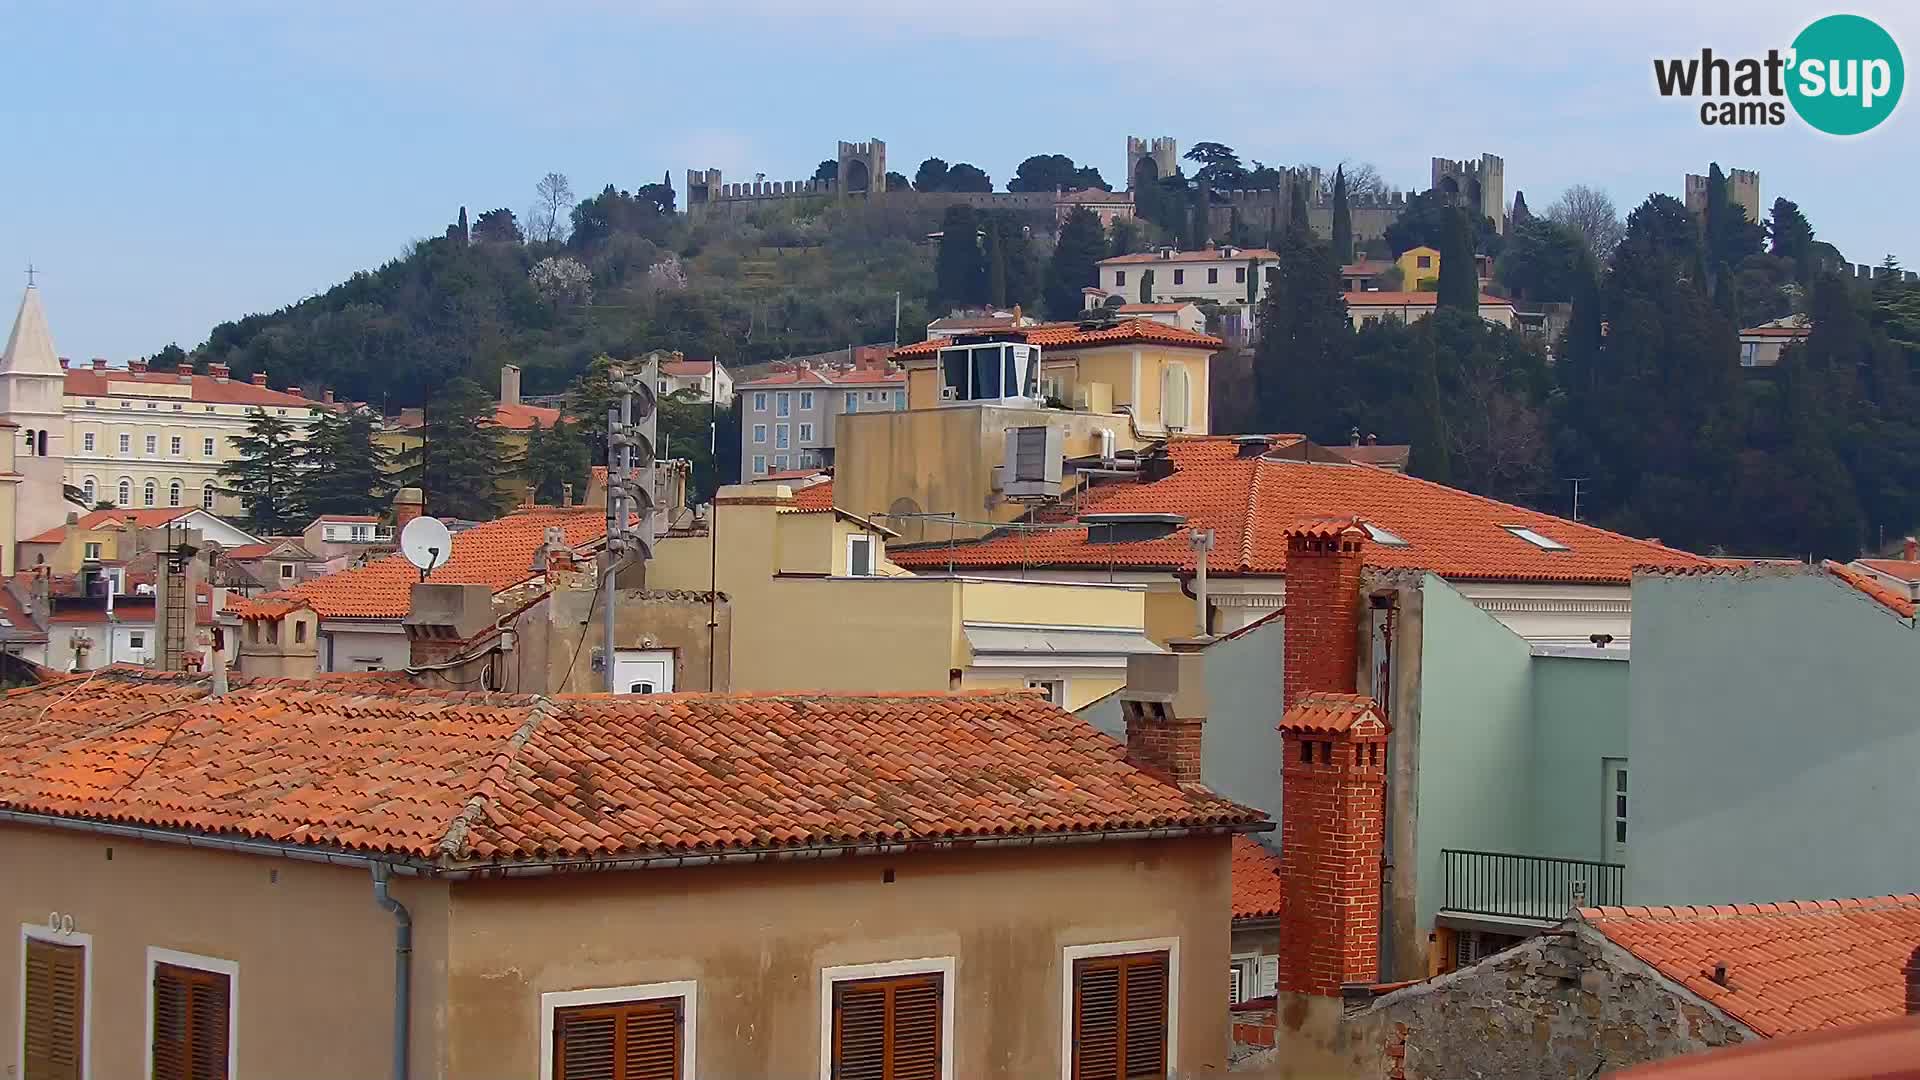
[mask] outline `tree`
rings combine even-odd
[[[1509,216],[1509,231],[1535,220],[1528,208],[1522,191],[1516,190],[1513,206]]]
[[[1547,218],[1573,227],[1584,237],[1596,263],[1603,266],[1609,263],[1624,234],[1624,227],[1612,202],[1605,192],[1585,185],[1574,185],[1566,190],[1547,210]]]
[[[498,513],[501,501],[499,481],[517,463],[509,460],[493,422],[495,403],[490,393],[467,378],[455,378],[426,404],[422,446],[413,455],[431,514],[467,520],[490,520]]]
[[[295,517],[300,465],[300,446],[289,424],[282,417],[257,408],[249,420],[246,434],[229,438],[237,456],[220,466],[218,472],[229,490],[239,495],[253,529],[262,534],[285,534],[297,528]]]
[[[1006,184],[1009,192],[1051,192],[1057,190],[1077,190],[1091,188],[1108,190],[1096,167],[1078,167],[1070,157],[1058,154],[1032,155],[1018,166],[1015,177]]]
[[[446,238],[457,246],[466,246],[470,240],[468,215],[465,206],[460,206],[456,223],[449,225],[446,231]]]
[[[1155,272],[1150,268],[1143,271],[1140,275],[1138,290],[1138,302],[1142,304],[1149,304],[1154,302],[1154,290]]]
[[[170,371],[185,368],[191,372],[193,365],[188,354],[173,342],[145,359],[151,371]]]
[[[1311,431],[1304,425],[1331,396],[1330,388],[1342,375],[1352,336],[1337,266],[1328,247],[1317,240],[1302,218],[1290,222],[1280,240],[1277,260],[1259,314],[1261,333],[1254,356],[1254,379],[1262,431]]]
[[[817,166],[812,177],[813,181],[830,182],[836,182],[838,177],[839,164],[836,159],[823,159]]]
[[[472,240],[476,243],[504,243],[519,244],[525,241],[521,229],[512,211],[504,207],[481,212],[476,220],[472,232]]]
[[[319,410],[299,450],[295,498],[298,521],[306,521],[323,514],[375,515],[387,507],[391,486],[389,471],[395,455],[376,441],[376,418],[364,409],[345,412]]]
[[[592,274],[580,260],[566,257],[548,257],[535,264],[528,273],[528,280],[535,293],[550,305],[585,305],[592,302]]]
[[[533,488],[536,501],[547,504],[560,504],[564,501],[566,485],[571,485],[576,500],[585,497],[591,464],[590,449],[580,430],[563,416],[550,429],[537,425],[528,431],[528,444],[522,471],[526,483]]]
[[[1045,277],[1044,300],[1048,316],[1055,319],[1074,318],[1082,307],[1082,289],[1097,284],[1097,263],[1106,254],[1106,238],[1098,216],[1084,207],[1075,207],[1062,225]]]
[[[547,243],[565,241],[568,228],[568,214],[575,202],[569,179],[559,172],[548,172],[536,185],[536,200],[528,215],[528,230],[533,241]]]
[[[1115,256],[1133,253],[1145,249],[1139,224],[1131,219],[1116,218],[1111,229],[1111,245],[1110,254]]]
[[[941,303],[957,306],[975,305],[984,302],[986,286],[986,267],[979,243],[979,226],[976,212],[968,205],[953,205],[943,213],[941,235],[935,266],[936,280],[935,293]]]
[[[989,193],[993,191],[993,186],[990,176],[972,164],[962,162],[953,164],[946,174],[944,190],[953,192],[976,193]]]
[[[885,175],[885,184],[886,190],[904,192],[912,190],[911,181],[904,175],[895,171],[888,171]]]
[[[947,191],[946,183],[949,170],[948,163],[937,157],[930,157],[920,164],[914,178],[913,185],[916,190],[923,192]]]
[[[1748,221],[1743,207],[1733,201],[1724,175],[1716,161],[1710,165],[1706,209],[1701,224],[1704,242],[1703,256],[1708,272],[1709,287],[1717,292],[1725,291],[1724,301],[1731,309],[1735,304],[1735,290],[1731,281],[1732,269],[1751,255],[1760,254],[1764,232],[1759,226]]]
[[[1336,167],[1332,203],[1331,247],[1335,259],[1344,265],[1354,254],[1351,217],[1347,188],[1343,170]]]
[[[1467,213],[1459,208],[1450,208],[1448,225],[1440,251],[1439,278],[1436,301],[1438,306],[1478,314],[1478,292],[1477,262],[1474,257],[1473,241]]]
[[[1514,297],[1530,301],[1548,303],[1572,301],[1586,285],[1597,279],[1598,270],[1584,237],[1567,224],[1529,216],[1525,221],[1514,220],[1508,242],[1496,264],[1495,276]]]
[[[656,184],[653,194],[645,197],[625,192],[609,184],[597,195],[576,205],[570,215],[572,230],[566,244],[574,250],[589,253],[600,251],[618,235],[632,235],[656,242],[663,239],[671,224],[670,213],[663,213],[659,204],[664,201],[670,209],[672,201],[671,189],[660,195]]]
[[[996,218],[990,217],[985,224],[984,232],[985,242],[983,256],[985,267],[985,302],[995,308],[1003,308],[1007,305],[1008,281],[1007,255],[1002,234],[1003,222]]]
[[[1769,231],[1772,255],[1793,260],[1796,281],[1805,284],[1813,280],[1816,268],[1814,253],[1815,234],[1808,220],[1795,202],[1782,197],[1773,203]]]
[[[1247,172],[1234,150],[1222,143],[1202,141],[1195,144],[1183,157],[1200,165],[1193,177],[1195,181],[1214,189],[1229,190],[1246,187]]]
[[[674,214],[676,206],[676,194],[672,186],[670,175],[664,175],[661,183],[643,185],[635,191],[635,199],[652,207],[656,217],[670,217]]]

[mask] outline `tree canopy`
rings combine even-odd
[[[1050,192],[1057,189],[1072,190],[1092,188],[1107,190],[1107,185],[1095,166],[1077,166],[1071,158],[1060,154],[1032,155],[1018,166],[1015,177],[1006,184],[1009,192]]]

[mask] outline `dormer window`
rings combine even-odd
[[[1544,551],[1569,551],[1569,547],[1527,527],[1514,525],[1502,526],[1506,531]]]

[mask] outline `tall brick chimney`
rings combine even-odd
[[[1920,947],[1916,947],[1910,955],[1903,969],[1905,991],[1904,1002],[1904,1011],[1909,1016],[1920,1015]]]
[[[1286,531],[1288,550],[1285,580],[1283,709],[1289,708],[1308,691],[1352,693],[1357,686],[1359,589],[1366,531],[1351,517],[1298,523]]]
[[[1283,745],[1282,797],[1280,839],[1285,908],[1282,915],[1279,990],[1291,993],[1338,997],[1343,984],[1377,982],[1384,829],[1384,795],[1387,727],[1371,697],[1308,691],[1286,713],[1279,726]]]
[[[405,487],[396,491],[393,500],[393,509],[394,523],[396,530],[403,528],[409,522],[423,515],[425,501],[423,490],[417,487]]]

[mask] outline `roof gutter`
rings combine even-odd
[[[452,881],[549,876],[566,873],[685,868],[714,865],[816,860],[829,858],[970,850],[974,849],[1049,847],[1146,840],[1163,840],[1270,831],[1276,826],[1269,820],[1204,826],[1121,829],[1080,833],[1050,833],[928,841],[884,842],[880,841],[706,853],[632,855],[605,858],[528,861],[464,867],[449,867],[417,858],[384,854],[341,852],[282,842],[220,837],[157,828],[0,809],[0,822],[61,829],[265,857],[275,857],[354,868],[383,868],[374,872]]]

